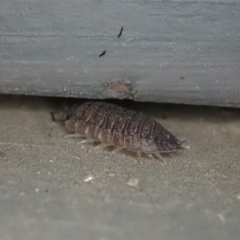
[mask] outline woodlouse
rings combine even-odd
[[[87,138],[81,142],[100,142],[102,147],[112,146],[117,147],[112,151],[116,152],[120,151],[124,148],[137,153],[141,157],[141,153],[150,154],[160,157],[159,153],[167,153],[174,152],[182,148],[183,141],[179,141],[176,137],[154,120],[140,112],[129,110],[111,103],[102,102],[88,101],[88,102],[73,105],[65,116],[65,127],[72,133],[64,137],[80,137]]]

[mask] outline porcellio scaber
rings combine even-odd
[[[102,147],[115,146],[114,152],[117,152],[126,149],[133,152],[137,152],[138,156],[141,156],[141,153],[150,154],[157,156],[162,153],[170,153],[182,148],[183,141],[179,141],[174,135],[167,130],[160,124],[154,120],[140,112],[134,111],[111,103],[90,101],[80,104],[74,104],[65,115],[64,119],[65,127],[72,133],[64,137],[81,137],[86,139],[81,142],[100,142]]]

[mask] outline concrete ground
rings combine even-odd
[[[143,158],[139,163],[132,154],[125,152],[112,154],[109,149],[104,150],[95,148],[92,144],[83,144],[77,145],[77,139],[63,139],[67,131],[59,124],[55,125],[49,138],[48,134],[52,124],[49,112],[61,106],[61,100],[53,99],[0,96],[0,240],[12,239],[17,240],[39,239],[64,240],[68,239],[95,240],[144,240],[148,239],[181,240],[240,239],[240,111],[236,110],[198,107],[175,106],[152,104],[132,104],[132,108],[141,110],[157,119],[168,129],[182,140],[187,139],[191,148],[169,156],[165,156],[166,165],[157,159]]]

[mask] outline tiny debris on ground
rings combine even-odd
[[[84,180],[84,182],[91,182],[93,180],[93,176],[87,176]]]
[[[137,187],[139,182],[137,178],[132,178],[128,180],[126,184],[127,186],[132,187]]]

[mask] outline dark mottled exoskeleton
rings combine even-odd
[[[170,153],[182,148],[183,141],[179,141],[176,137],[154,120],[140,112],[133,111],[110,103],[89,101],[81,104],[76,104],[69,108],[64,116],[65,126],[72,134],[65,136],[66,137],[78,137],[87,138],[81,142],[100,142],[102,147],[112,146],[116,147],[113,152],[117,152],[125,148],[130,151],[137,152],[139,156],[143,153],[152,154],[159,157],[159,153]]]

